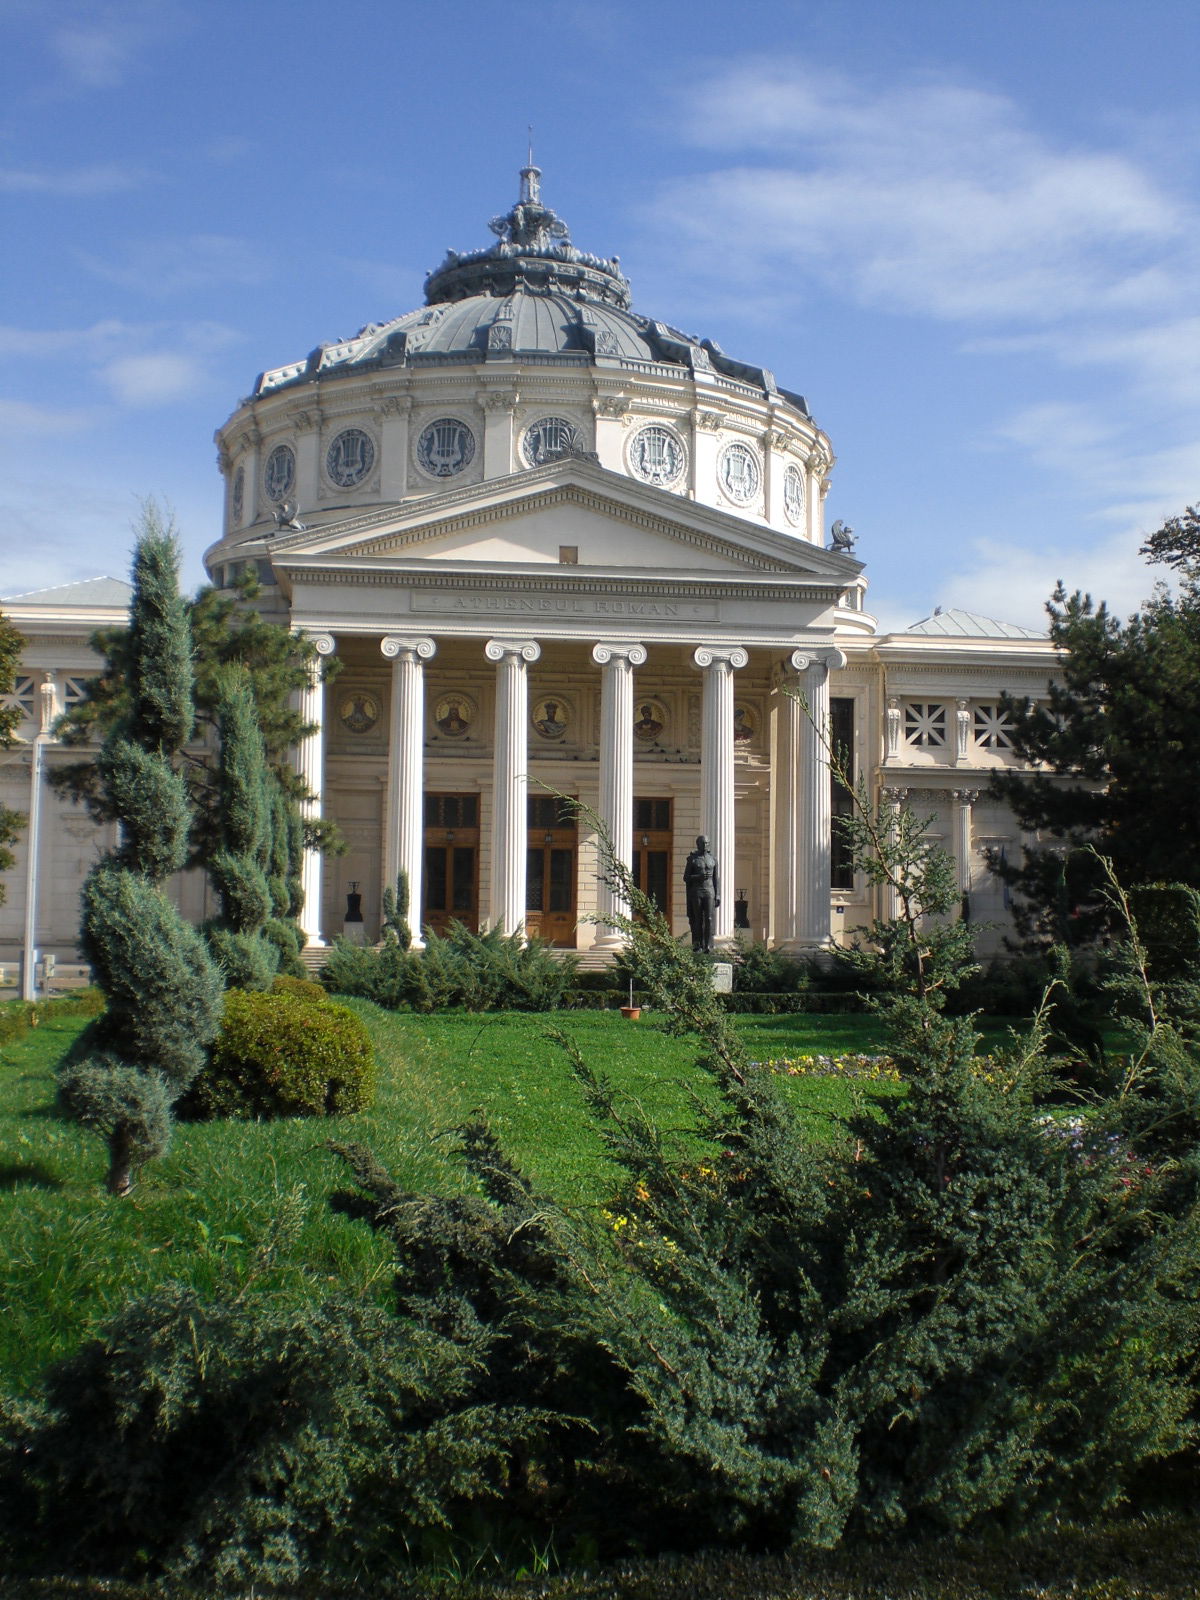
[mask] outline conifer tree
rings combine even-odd
[[[123,652],[126,680],[122,717],[112,726],[97,763],[107,808],[120,824],[119,845],[92,870],[84,885],[81,946],[107,999],[107,1009],[85,1036],[60,1077],[63,1103],[79,1120],[106,1136],[111,1157],[107,1185],[113,1194],[128,1194],[138,1165],[165,1152],[170,1132],[170,1109],[203,1065],[220,1020],[221,984],[199,933],[183,920],[161,890],[163,880],[186,865],[191,814],[182,766],[183,750],[193,731],[191,639],[177,583],[178,553],[172,529],[151,503],[145,509],[134,556],[130,625]]]
[[[267,988],[279,964],[281,951],[264,933],[274,908],[268,876],[272,847],[272,788],[277,790],[270,773],[249,675],[244,666],[226,667],[219,680],[217,718],[219,744],[216,793],[217,840],[207,868],[221,898],[222,916],[206,929],[209,944],[230,988]]]
[[[21,651],[25,641],[9,620],[0,613],[0,699],[13,693],[15,686]],[[23,814],[0,805],[0,874],[12,866],[15,858],[9,846],[16,840],[26,820]],[[0,705],[0,749],[10,748],[16,741],[16,728],[20,718],[19,708],[15,704],[7,707]],[[0,905],[5,900],[6,888],[0,882]]]

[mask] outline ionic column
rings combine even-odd
[[[497,664],[489,924],[511,934],[525,931],[527,865],[528,665],[540,659],[540,647],[535,641],[494,639],[485,644],[485,656]]]
[[[599,796],[599,816],[606,829],[615,858],[629,868],[632,861],[633,754],[633,669],[646,663],[647,649],[640,643],[601,643],[594,645],[591,658],[602,667]],[[609,920],[612,915],[630,916],[630,901],[602,878],[598,890],[597,913],[598,923],[597,948],[619,948],[625,941]]]
[[[421,926],[424,852],[423,817],[424,665],[437,651],[433,640],[425,637],[413,638],[388,635],[381,639],[381,654],[393,662],[390,718],[387,817],[384,845],[384,880],[388,886],[394,885],[401,870],[406,873],[409,891],[409,915],[413,948],[422,948]]]
[[[694,664],[703,671],[701,767],[701,831],[708,839],[710,853],[716,858],[720,875],[721,902],[714,917],[714,941],[729,941],[733,937],[735,853],[736,848],[733,716],[733,672],[748,664],[748,652],[741,646],[701,645],[693,653]]]
[[[325,688],[322,669],[323,658],[334,653],[335,641],[331,634],[316,633],[303,635],[317,650],[319,656],[308,664],[308,680],[300,695],[300,713],[304,723],[313,725],[313,730],[295,749],[295,767],[305,786],[308,795],[301,803],[301,812],[306,822],[321,816],[323,801]],[[302,869],[302,905],[298,918],[307,948],[323,947],[326,943],[321,930],[322,855],[317,849],[305,848]]]
[[[796,691],[800,697],[797,748],[800,782],[796,820],[794,908],[794,940],[797,947],[816,949],[827,947],[831,939],[831,847],[832,805],[830,759],[829,671],[844,666],[846,657],[835,648],[809,652],[793,651],[786,664],[797,674]]]
[[[899,891],[888,882],[880,887],[879,915],[882,921],[894,921],[900,917],[902,908]],[[885,787],[880,790],[880,807],[889,807],[896,816],[907,801],[908,793],[907,788]]]
[[[954,853],[957,881],[961,904],[965,910],[969,908],[969,897],[972,886],[971,855],[972,849],[972,809],[979,797],[981,790],[960,789],[951,792],[954,803],[953,826]]]

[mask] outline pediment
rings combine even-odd
[[[686,571],[696,576],[769,575],[844,584],[862,570],[859,562],[615,474],[585,461],[571,460],[396,506],[277,540],[273,552],[291,564],[360,558],[364,563],[407,561],[521,568],[561,564],[564,547],[577,554],[578,566],[613,572]]]

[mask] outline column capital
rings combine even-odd
[[[497,663],[509,656],[519,656],[525,663],[532,664],[540,658],[541,653],[540,644],[531,640],[507,639],[489,639],[485,645],[484,650],[487,659]]]
[[[645,664],[648,654],[645,646],[639,642],[622,642],[602,641],[593,645],[592,658],[595,663],[602,666],[615,659],[627,661],[631,667],[639,667]]]
[[[297,637],[314,645],[319,655],[326,656],[334,654],[336,650],[336,642],[334,637],[331,633],[311,630],[299,625],[292,630]]]
[[[421,661],[428,661],[435,655],[437,647],[435,641],[427,637],[410,637],[391,635],[386,635],[381,638],[380,645],[382,655],[391,661],[401,656]]]
[[[732,669],[744,668],[748,664],[749,658],[748,652],[742,645],[706,644],[695,648],[693,652],[693,662],[699,669],[709,669],[715,666],[727,666]]]
[[[819,647],[810,649],[795,649],[782,662],[785,671],[803,674],[814,668],[820,670],[824,676],[834,670],[840,670],[846,666],[847,658],[843,651],[835,647]]]
[[[960,788],[951,791],[952,798],[964,807],[972,807],[979,799],[982,791],[978,789]]]

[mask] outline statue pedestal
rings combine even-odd
[[[365,944],[365,924],[361,922],[348,922],[344,924],[343,936],[346,941],[352,944],[361,946]]]
[[[733,989],[733,964],[726,962],[715,962],[710,969],[712,986],[714,993],[721,994],[731,993]]]

